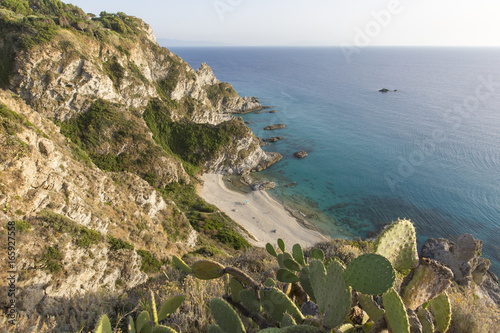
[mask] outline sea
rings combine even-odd
[[[172,51],[180,56],[196,69],[204,62],[211,66],[217,78],[230,83],[241,96],[257,96],[262,104],[271,107],[263,112],[246,114],[242,116],[257,136],[263,138],[280,135],[283,139],[262,148],[283,154],[283,160],[254,176],[274,181],[277,188],[268,191],[276,200],[295,209],[325,233],[334,238],[363,239],[392,221],[405,218],[414,222],[417,231],[419,247],[429,238],[445,238],[456,240],[461,234],[468,233],[484,242],[482,255],[492,261],[492,271],[500,275],[500,48],[463,48],[377,47],[358,49],[354,52],[336,47],[171,47]],[[266,125],[284,123],[287,128],[271,131],[263,130]],[[302,159],[294,158],[293,153],[304,149],[309,156]],[[378,92],[385,87],[389,92]]]

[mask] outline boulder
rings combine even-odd
[[[386,88],[383,88],[378,91],[384,93],[391,91],[390,90]]]
[[[301,159],[307,157],[305,156],[309,156],[308,155],[306,151],[297,151],[299,152],[295,152],[294,155],[293,153],[294,157]]]
[[[257,191],[262,190],[266,190],[270,189],[275,188],[275,183],[271,181],[259,181],[255,182],[250,185],[252,189],[252,190]]]

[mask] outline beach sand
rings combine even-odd
[[[201,177],[204,182],[203,186],[199,187],[198,192],[201,197],[209,203],[216,206],[229,216],[249,233],[252,237],[247,240],[254,246],[264,247],[267,242],[276,245],[278,238],[282,238],[289,249],[297,242],[304,247],[315,245],[315,244],[330,239],[316,231],[305,227],[298,222],[283,206],[273,199],[264,191],[256,191],[246,194],[230,190],[225,186],[222,175],[216,174],[206,174]]]

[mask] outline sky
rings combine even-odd
[[[307,0],[126,0],[62,0],[78,6],[88,13],[98,14],[102,11],[113,13],[121,11],[129,15],[139,17],[152,26],[157,38],[190,41],[207,41],[236,46],[296,46],[300,45],[313,46],[352,46],[356,47],[375,46],[500,46],[500,1],[495,0]]]

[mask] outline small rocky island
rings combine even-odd
[[[383,89],[379,89],[379,92],[386,93],[391,91],[392,90],[385,88],[381,88]],[[395,89],[392,91],[396,92],[399,90]]]
[[[295,152],[293,155],[294,155],[294,157],[301,159],[306,157],[307,156],[308,156],[307,152],[302,150],[302,151]]]

